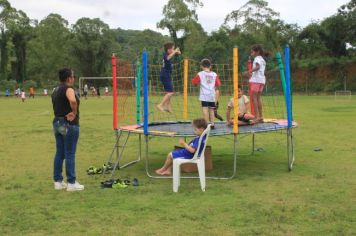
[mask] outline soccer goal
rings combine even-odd
[[[96,96],[97,95],[111,95],[112,89],[112,77],[80,77],[79,80],[79,89],[81,94],[84,94],[84,88],[86,84],[86,86],[88,90],[88,95]],[[135,81],[135,77],[117,77],[117,79],[128,79],[134,81]]]
[[[352,92],[349,90],[338,90],[334,92],[336,93],[335,94],[334,96],[335,100],[340,100],[351,99],[352,95]]]

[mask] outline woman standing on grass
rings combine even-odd
[[[77,144],[79,136],[79,98],[75,93],[73,88],[74,80],[73,70],[66,68],[59,70],[59,75],[60,85],[56,87],[52,95],[52,101],[55,118],[54,118],[53,123],[54,133],[56,141],[56,153],[54,159],[54,189],[59,190],[65,189],[68,191],[74,191],[83,190],[84,186],[80,184],[76,181],[75,166],[75,156]],[[68,184],[63,181],[62,170],[64,159],[65,161],[66,169],[66,173]]]

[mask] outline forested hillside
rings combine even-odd
[[[227,63],[231,61],[231,54],[233,46],[238,46],[240,55],[240,69],[245,71],[251,44],[260,43],[272,54],[282,49],[287,43],[291,47],[293,80],[301,79],[296,89],[302,91],[307,91],[301,80],[318,81],[315,86],[309,86],[309,90],[322,91],[332,91],[343,88],[344,81],[347,77],[349,88],[356,89],[355,67],[356,57],[355,51],[356,41],[356,0],[352,0],[347,4],[335,10],[335,14],[320,21],[311,23],[305,27],[287,23],[279,17],[279,13],[269,7],[267,1],[259,0],[249,0],[242,6],[238,6],[226,16],[219,29],[209,33],[205,31],[199,22],[199,18],[196,12],[198,8],[204,7],[204,0],[169,0],[162,10],[162,18],[157,24],[158,28],[166,30],[170,33],[166,37],[160,33],[149,30],[137,30],[113,29],[100,19],[81,18],[71,26],[61,15],[53,13],[42,19],[31,19],[20,9],[13,8],[7,0],[0,0],[0,88],[13,88],[18,85],[24,86],[47,87],[57,82],[57,69],[66,66],[74,69],[77,76],[110,76],[110,59],[113,52],[117,53],[120,59],[130,62],[134,62],[139,58],[143,49],[148,50],[150,57],[150,63],[160,63],[162,52],[162,46],[165,42],[172,41],[182,49],[183,54],[181,58],[190,58],[198,60],[208,57],[215,63]],[[273,57],[268,59],[273,66]]]

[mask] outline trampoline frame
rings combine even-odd
[[[162,179],[173,178],[170,176],[159,176],[150,174],[149,167],[149,135],[164,136],[173,136],[166,132],[164,132],[153,134],[149,131],[148,106],[148,56],[147,51],[144,50],[142,57],[143,87],[143,131],[123,129],[118,127],[117,114],[117,94],[116,87],[117,83],[116,78],[116,57],[113,53],[112,60],[113,97],[113,125],[116,135],[116,141],[112,151],[109,157],[108,162],[112,161],[115,153],[116,159],[115,165],[111,175],[112,178],[116,170],[127,167],[138,162],[142,159],[142,135],[144,135],[145,143],[145,172],[148,177],[158,179]],[[286,70],[284,74],[284,67],[282,61],[282,57],[280,53],[276,55],[278,63],[283,90],[284,91],[287,114],[287,124],[285,127],[281,127],[274,129],[262,130],[255,132],[246,132],[242,134],[252,135],[252,152],[249,154],[253,156],[255,149],[256,133],[277,132],[275,131],[287,130],[287,149],[288,171],[292,170],[295,158],[293,134],[292,100],[291,91],[289,48],[287,44],[285,51],[285,58]],[[231,179],[235,177],[237,170],[237,163],[238,149],[237,151],[239,128],[237,124],[238,110],[238,104],[237,100],[238,94],[237,90],[238,84],[238,51],[236,46],[233,51],[233,73],[234,101],[236,105],[234,108],[234,124],[232,134],[234,135],[233,146],[233,172],[231,176],[224,177],[214,176],[207,176],[208,179]],[[120,166],[124,151],[130,136],[133,133],[138,133],[139,137],[138,158],[135,160],[124,164]],[[140,123],[140,84],[141,79],[140,68],[138,70],[136,89],[137,103],[137,124]],[[124,133],[128,133],[121,146],[120,142],[121,138]],[[186,113],[186,90],[184,96],[184,112]],[[182,178],[200,178],[196,176],[182,176]],[[185,83],[187,82],[187,78],[184,78]],[[188,73],[184,73],[186,77]],[[231,135],[229,134],[221,134],[224,135]],[[185,63],[185,70],[187,63]],[[186,118],[186,114],[183,116]]]
[[[141,161],[142,159],[142,138],[143,132],[138,130],[133,130],[123,129],[119,128],[119,129],[115,131],[116,135],[116,141],[112,151],[108,159],[108,163],[113,161],[115,155],[116,161],[110,177],[112,179],[116,171],[116,170],[125,168]],[[256,133],[263,133],[276,132],[286,130],[287,136],[287,150],[288,170],[291,171],[293,167],[294,161],[294,145],[292,129],[287,127],[285,128],[280,128],[273,130],[261,130],[257,132],[253,131],[240,134],[229,134],[234,136],[233,145],[233,159],[232,174],[229,176],[206,176],[207,179],[226,180],[232,179],[236,176],[237,172],[237,157],[244,155],[254,155],[255,151],[256,141]],[[146,175],[150,178],[157,179],[171,179],[173,176],[160,176],[151,174],[150,170],[149,147],[149,136],[184,137],[188,137],[183,135],[172,135],[169,133],[163,133],[156,134],[144,135],[144,148],[145,170]],[[136,134],[139,135],[138,142],[138,157],[134,160],[121,165],[120,165],[122,160],[124,151],[129,139],[132,134]],[[251,153],[247,154],[242,154],[238,155],[238,136],[242,135],[252,135],[251,143],[252,148]],[[182,178],[189,179],[193,179],[200,178],[197,176],[182,176]],[[212,135],[215,136],[225,136],[223,135]],[[120,145],[120,141],[122,142]]]

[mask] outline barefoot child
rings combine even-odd
[[[164,48],[165,52],[163,56],[163,65],[160,72],[160,79],[164,87],[164,90],[166,93],[161,102],[157,106],[158,109],[162,112],[171,112],[171,97],[173,96],[174,92],[172,80],[171,76],[172,70],[172,63],[171,59],[176,55],[177,55],[181,54],[180,49],[175,47],[173,43],[165,43]]]
[[[161,168],[156,170],[157,175],[171,175],[171,170],[173,162],[173,159],[178,158],[188,159],[192,159],[198,147],[199,139],[201,135],[207,127],[207,122],[202,118],[198,119],[193,120],[192,124],[193,126],[194,132],[197,136],[188,144],[183,140],[185,139],[180,139],[179,143],[185,148],[181,149],[170,152],[167,156],[166,160],[164,164]],[[204,143],[207,137],[203,137],[202,143]],[[201,145],[199,152],[201,152],[203,148],[203,145]]]
[[[250,75],[251,77],[249,82],[251,83],[251,89],[252,95],[251,99],[254,107],[255,115],[256,116],[254,120],[253,119],[253,123],[258,123],[263,122],[263,118],[262,105],[261,97],[264,87],[266,80],[264,72],[265,72],[266,63],[263,57],[269,56],[267,52],[266,54],[260,45],[253,45],[251,51],[251,56],[254,57],[252,70]]]
[[[219,88],[221,84],[219,77],[215,72],[211,71],[211,62],[207,59],[203,59],[201,62],[202,71],[200,72],[193,78],[192,83],[196,85],[200,83],[200,92],[199,99],[201,102],[203,114],[206,121],[211,123],[211,128],[214,129],[214,122],[215,116],[214,111],[216,106],[217,98],[218,93],[216,91],[218,86]]]
[[[240,85],[238,88],[238,125],[247,125],[251,123],[249,122],[255,118],[249,111],[250,106],[249,102],[249,98],[245,95],[244,96],[243,92]],[[228,102],[227,114],[226,112],[227,125],[233,125],[234,121],[233,122],[233,118],[231,118],[231,111],[232,111],[234,107],[234,103],[233,98],[231,98],[229,104]]]

